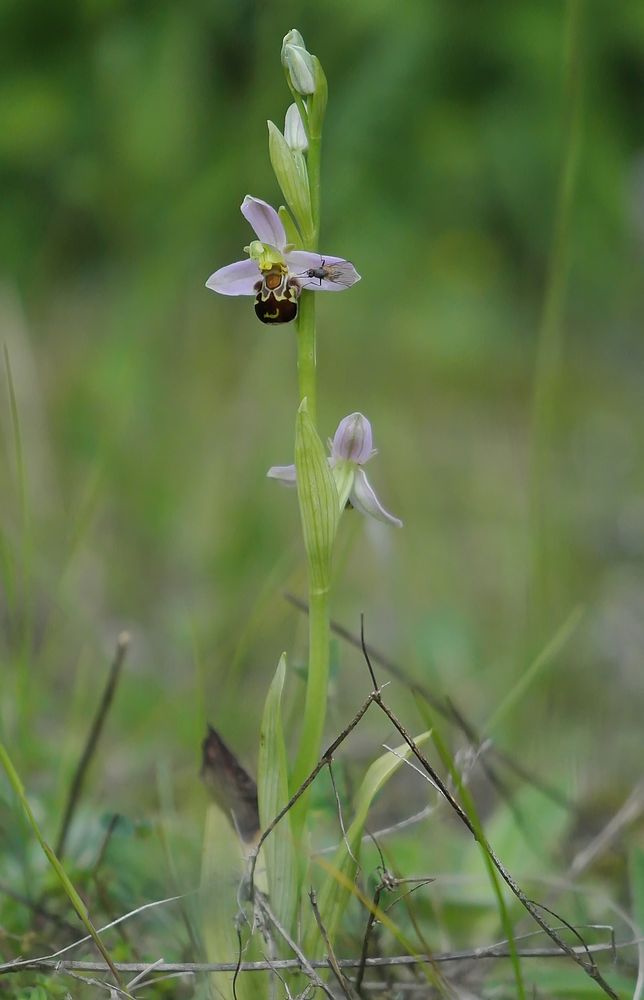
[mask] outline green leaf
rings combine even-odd
[[[305,398],[298,409],[295,439],[295,461],[297,476],[297,487],[305,545],[309,561],[312,588],[320,592],[328,590],[330,579],[331,555],[339,518],[339,503],[337,491],[324,448],[309,414]]]
[[[302,154],[291,150],[282,133],[272,121],[268,121],[269,139],[269,154],[272,167],[283,195],[296,221],[301,232],[310,238],[313,227],[308,177],[304,158]]]
[[[309,101],[309,124],[311,137],[315,138],[320,136],[326,108],[328,96],[328,87],[326,77],[320,62],[316,56],[312,56],[314,70],[315,90]]]
[[[290,213],[286,207],[281,205],[278,210],[278,214],[284,226],[288,244],[292,244],[297,249],[302,249],[303,245],[302,238],[294,221]]]
[[[367,771],[358,791],[354,819],[337,849],[332,866],[342,878],[328,877],[319,894],[319,909],[322,921],[333,943],[343,915],[351,895],[347,880],[352,883],[355,878],[364,828],[372,802],[380,790],[411,754],[411,750],[405,742],[393,751],[388,751],[374,762]],[[307,928],[304,950],[306,954],[318,957],[323,947],[315,921],[311,917]],[[429,731],[415,738],[415,743],[420,746],[430,735]]]
[[[287,761],[281,714],[281,701],[286,669],[286,655],[282,654],[267,696],[261,725],[258,772],[258,797],[261,829],[265,829],[289,800]],[[278,828],[266,840],[262,852],[266,867],[271,904],[282,925],[289,930],[293,927],[297,904],[297,862],[289,815],[283,818]]]

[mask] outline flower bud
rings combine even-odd
[[[314,63],[311,55],[306,49],[302,36],[293,28],[285,37],[283,41],[281,57],[282,63],[288,73],[291,85],[295,91],[303,96],[313,94],[316,88]]]
[[[285,66],[283,51],[285,46],[289,44],[298,46],[304,48],[306,48],[303,37],[297,29],[292,29],[283,37],[282,50],[282,62]]]
[[[284,131],[284,137],[288,146],[292,151],[305,152],[308,148],[308,141],[298,106],[294,103],[289,106],[285,116]]]

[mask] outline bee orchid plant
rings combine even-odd
[[[363,469],[374,453],[371,423],[362,413],[354,412],[341,420],[326,452],[316,428],[316,350],[315,293],[322,291],[345,291],[361,279],[350,260],[318,252],[321,131],[327,99],[326,80],[318,59],[309,53],[299,32],[291,30],[283,41],[282,60],[293,102],[287,110],[283,133],[269,121],[269,157],[286,204],[277,210],[265,201],[247,194],[240,210],[257,237],[244,249],[248,257],[217,269],[205,283],[210,290],[227,296],[253,296],[256,315],[265,324],[286,324],[296,320],[297,361],[299,398],[295,434],[295,464],[271,467],[267,476],[297,488],[301,526],[307,560],[309,591],[309,634],[308,667],[300,741],[293,767],[286,767],[281,805],[301,786],[318,761],[324,732],[329,668],[330,634],[329,600],[332,554],[339,521],[345,510],[352,508],[389,525],[399,526],[403,523],[382,506]],[[307,831],[308,795],[303,793],[288,815],[296,855]],[[279,676],[279,693],[285,676],[285,661],[283,657],[266,703],[274,706]],[[276,757],[285,759],[285,749],[277,749]],[[262,814],[261,780],[259,806]]]

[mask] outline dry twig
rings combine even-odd
[[[328,960],[307,959],[303,958],[248,962],[238,965],[237,961],[214,963],[183,963],[163,962],[155,965],[155,972],[165,974],[169,973],[190,974],[218,972],[234,972],[238,967],[240,973],[264,972],[274,970],[297,970],[302,968],[302,959],[313,969],[328,969]],[[366,958],[365,968],[407,967],[416,965],[497,959],[507,959],[511,954],[507,945],[498,943],[489,946],[427,955],[406,955]],[[77,961],[40,958],[9,963],[0,967],[0,974],[20,973],[31,968],[46,971],[109,972],[107,964],[96,961]],[[569,948],[573,955],[582,957],[588,954],[609,954],[641,944],[640,938],[613,944],[613,941]],[[559,947],[537,947],[517,950],[517,955],[523,959],[564,959],[567,954]],[[145,972],[150,969],[150,962],[115,963],[115,968],[121,973],[134,973]],[[358,969],[362,961],[361,957],[337,959],[340,969]],[[289,935],[287,943],[292,943]]]
[[[333,972],[343,994],[349,1000],[357,1000],[357,995],[351,984],[342,971],[339,964],[325,926],[324,926],[318,906],[315,892],[312,888],[309,893],[309,897],[315,918],[326,948],[328,964]]]
[[[423,697],[432,708],[450,724],[455,725],[470,743],[476,746],[481,745],[481,739],[473,725],[456,706],[451,698],[441,699],[437,697],[424,685],[416,680],[390,658],[370,644],[366,644],[366,649],[371,659],[404,685],[411,691]],[[552,787],[526,769],[510,755],[494,744],[489,749],[506,767],[527,783],[532,785],[553,801],[567,809],[573,809],[574,805],[558,790]],[[362,650],[362,638],[333,619],[330,624],[333,632],[358,650]],[[481,764],[490,781],[507,800],[507,792],[503,783],[496,774],[492,775],[489,763]],[[308,615],[308,604],[297,596],[287,592],[284,597],[297,609]]]
[[[70,785],[64,814],[55,849],[56,856],[61,860],[65,849],[69,829],[80,798],[86,774],[96,749],[118,682],[130,641],[129,633],[123,631],[118,637],[116,649],[104,690],[92,722],[83,751],[79,760]]]
[[[619,1000],[618,995],[604,978],[588,952],[588,963],[568,945],[540,914],[540,907],[527,897],[498,857],[480,829],[478,829],[458,802],[394,713],[386,704],[381,696],[364,638],[364,619],[362,619],[361,628],[362,649],[373,687],[373,699],[399,733],[419,763],[451,807],[486,853],[499,874],[511,891],[545,933],[571,958],[586,972],[606,994],[615,1000]]]

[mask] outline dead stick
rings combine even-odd
[[[70,785],[66,806],[57,841],[55,852],[59,859],[62,859],[70,826],[80,798],[86,774],[96,749],[117,685],[130,640],[129,632],[122,632],[118,637],[116,649],[106,684],[90,728],[85,745]]]
[[[298,962],[303,974],[305,974],[315,986],[322,990],[331,1000],[334,1000],[333,993],[316,972],[313,963],[306,957],[297,944],[281,924],[270,908],[265,897],[258,897],[257,902],[260,910],[275,928],[297,957]]]
[[[360,958],[360,963],[355,980],[355,986],[358,992],[361,993],[364,974],[367,959],[369,940],[379,906],[380,896],[384,886],[381,881],[375,889],[373,900],[373,906],[370,910],[363,940]]]
[[[400,967],[437,963],[510,958],[511,953],[507,945],[494,945],[484,947],[427,955],[405,955],[386,957],[372,957],[365,960],[365,968]],[[154,972],[159,974],[176,973],[245,972],[262,972],[276,970],[296,970],[302,967],[300,959],[278,959],[270,962],[262,961],[243,963],[231,962],[209,963],[183,963],[163,962],[155,965]],[[0,966],[0,974],[20,973],[30,969],[89,972],[110,972],[107,964],[96,961],[77,961],[43,958],[11,962]],[[636,946],[637,940],[616,943],[599,943],[571,949],[575,955],[584,956],[588,954],[613,954],[615,950]],[[561,948],[538,947],[529,949],[516,950],[518,957],[526,959],[559,959],[567,957]],[[114,962],[117,972],[128,973],[148,972],[151,963],[136,962],[122,963]],[[362,958],[337,959],[339,967],[348,969],[359,968]],[[327,960],[309,959],[308,964],[313,968],[328,968]]]
[[[540,927],[560,948],[594,980],[606,994],[615,1000],[619,1000],[618,995],[603,977],[591,958],[588,964],[580,957],[574,951],[541,916],[538,906],[526,896],[497,856],[481,830],[477,828],[461,805],[456,800],[438,774],[418,747],[403,725],[383,700],[379,690],[364,638],[364,621],[362,621],[361,635],[363,653],[373,686],[373,699],[399,733],[427,774],[446,800],[486,853],[503,880]]]
[[[322,919],[317,902],[317,897],[314,889],[312,887],[309,893],[309,897],[316,921],[327,951],[327,957],[329,965],[335,976],[343,995],[349,1000],[357,1000],[357,995],[351,984],[343,973],[340,967],[327,931]]]

